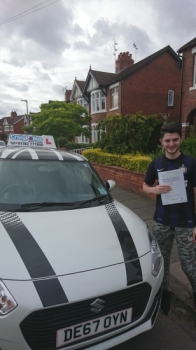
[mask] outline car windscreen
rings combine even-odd
[[[0,210],[8,211],[26,204],[37,203],[60,203],[69,204],[76,207],[78,203],[84,202],[96,198],[107,195],[107,191],[104,185],[94,170],[88,162],[84,161],[51,161],[47,160],[43,161],[37,160],[18,160],[0,159]],[[52,205],[48,210],[58,210]]]

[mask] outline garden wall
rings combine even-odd
[[[143,182],[144,182],[145,174],[125,169],[120,167],[114,166],[109,166],[92,163],[94,167],[102,179],[104,181],[109,180],[113,180],[115,181],[117,185],[132,191],[137,192],[144,195],[142,188]],[[149,195],[150,198],[155,199],[155,195]]]

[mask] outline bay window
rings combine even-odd
[[[116,83],[110,86],[110,110],[114,109],[118,109],[119,105],[119,83]]]
[[[192,85],[189,89],[190,91],[192,90],[196,90],[196,47],[194,47],[192,48],[193,60],[193,70],[192,72],[193,76]]]
[[[194,67],[193,80],[193,86],[196,87],[196,52],[194,55]]]
[[[102,112],[106,110],[106,99],[104,93],[100,90],[96,90],[91,93],[91,113],[93,113]]]

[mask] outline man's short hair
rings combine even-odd
[[[180,124],[177,122],[173,122],[166,124],[162,125],[161,129],[160,130],[160,135],[162,139],[164,135],[166,133],[178,133],[181,138],[182,134],[182,133]]]

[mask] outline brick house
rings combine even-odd
[[[77,80],[77,78],[75,78],[75,79],[72,90],[67,90],[65,93],[65,99],[67,102],[75,100],[76,102],[82,106],[89,112],[89,103],[85,96],[83,94],[84,87],[85,85],[85,81]],[[75,142],[80,143],[89,143],[90,140],[83,135],[75,137]]]
[[[182,94],[181,103],[181,118],[183,133],[185,137],[188,133],[188,126],[193,124],[196,134],[196,37],[181,47],[177,52],[182,55],[182,62],[183,60],[182,69],[182,73],[181,90]]]
[[[22,129],[23,126],[26,125],[27,121],[26,119],[26,115],[16,115],[18,114],[14,111],[12,111],[10,116],[9,117],[5,117],[1,119],[0,120],[0,139],[5,141],[6,143],[7,141],[8,136],[10,133],[23,134],[24,132]]]
[[[97,123],[113,113],[132,114],[141,111],[145,114],[156,114],[163,113],[165,116],[170,115],[170,120],[179,120],[180,105],[181,67],[181,59],[169,45],[135,64],[132,55],[128,52],[120,53],[116,61],[116,72],[112,73],[97,71],[90,68],[85,82],[81,81],[75,80],[70,99],[76,101],[81,104],[85,101],[85,105],[89,112],[92,118],[92,142],[96,142],[99,136],[96,130]]]

